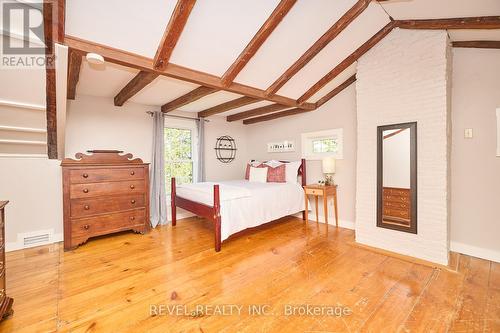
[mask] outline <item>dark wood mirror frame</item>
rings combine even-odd
[[[380,126],[377,127],[377,227],[391,229],[410,233],[417,234],[417,152],[417,123],[414,122]],[[410,182],[411,210],[410,215],[411,221],[409,227],[395,224],[387,223],[383,221],[383,138],[383,132],[387,130],[405,129],[410,128]]]

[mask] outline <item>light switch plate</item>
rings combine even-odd
[[[464,138],[469,139],[473,138],[473,129],[471,128],[467,128],[469,129],[465,129],[464,134]]]

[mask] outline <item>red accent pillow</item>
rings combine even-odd
[[[283,164],[274,168],[273,168],[269,166],[265,166],[268,168],[267,178],[267,182],[271,182],[284,183],[286,182],[286,166],[287,165]]]
[[[247,163],[245,175],[245,179],[248,180],[249,180],[250,167],[252,167],[252,165],[249,163]],[[256,166],[253,166],[254,167],[261,168],[265,166],[262,164],[260,164]]]

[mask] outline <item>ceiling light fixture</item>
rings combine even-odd
[[[91,64],[101,65],[104,64],[104,58],[100,55],[96,53],[87,53],[86,58],[87,61]]]

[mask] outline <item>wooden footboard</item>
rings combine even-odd
[[[176,208],[178,207],[194,213],[195,215],[203,217],[213,222],[214,226],[214,233],[215,251],[218,252],[221,250],[221,226],[220,203],[220,198],[219,185],[214,185],[214,197],[213,206],[210,206],[184,198],[176,196],[176,183],[175,178],[172,178],[171,187],[171,199],[172,221],[172,226],[176,226]]]

